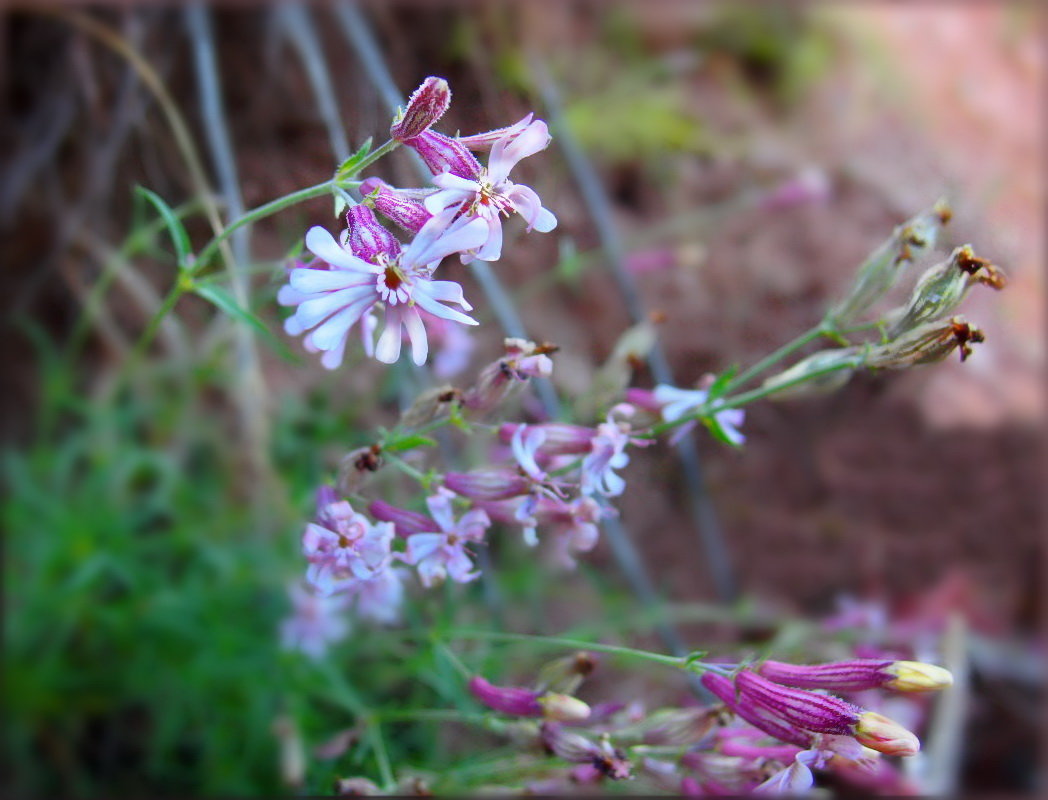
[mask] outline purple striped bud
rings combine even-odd
[[[793,726],[752,702],[748,702],[736,694],[735,686],[732,681],[720,675],[707,672],[701,676],[701,683],[739,717],[760,730],[782,741],[807,749],[811,747],[814,741],[813,733]]]
[[[416,151],[434,175],[449,172],[453,175],[475,181],[481,174],[481,164],[466,147],[456,140],[431,130],[428,130],[417,136],[402,142]]]
[[[381,500],[375,500],[368,507],[370,514],[377,520],[393,523],[396,534],[404,538],[414,534],[436,532],[439,528],[436,523],[424,514],[396,507]]]
[[[377,264],[383,258],[394,260],[400,255],[401,249],[400,244],[386,228],[381,225],[371,208],[361,203],[347,210],[347,221],[349,228],[349,247],[353,254],[366,261]]]
[[[933,665],[916,662],[885,659],[856,659],[852,660],[813,665],[797,665],[775,661],[764,661],[756,671],[763,677],[780,684],[807,689],[827,689],[841,691],[858,691],[874,688],[890,688],[902,691],[925,691],[943,688],[952,684],[952,677],[948,671]]]
[[[778,716],[788,724],[814,732],[842,735],[851,735],[862,713],[861,709],[838,698],[799,689],[791,689],[769,681],[748,670],[736,674],[735,685],[739,693],[740,704],[749,702]]]
[[[473,676],[468,683],[469,692],[480,702],[491,709],[515,716],[534,717],[543,717],[543,707],[539,700],[539,693],[525,688],[495,686],[480,676]]]
[[[371,177],[362,182],[359,188],[366,201],[381,213],[407,232],[417,233],[433,215],[425,209],[422,200],[428,192],[413,190],[395,189],[377,177]]]
[[[397,115],[390,130],[391,138],[401,142],[418,136],[427,130],[444,115],[450,105],[451,93],[447,82],[442,78],[430,76],[413,92],[403,112]]]
[[[510,443],[515,432],[520,428],[538,429],[544,432],[545,437],[537,449],[538,453],[545,456],[584,454],[589,453],[596,431],[592,428],[565,423],[545,423],[527,426],[516,423],[506,423],[499,427],[499,438],[505,443]]]
[[[581,721],[587,719],[590,714],[589,706],[576,698],[563,694],[536,691],[519,687],[505,687],[493,685],[481,676],[474,676],[468,683],[469,690],[478,701],[491,709],[514,716],[531,717],[541,717],[548,720],[565,721]]]
[[[465,473],[450,472],[445,474],[444,486],[457,494],[472,500],[487,501],[497,501],[528,494],[531,489],[531,482],[517,471],[507,467],[485,467]]]

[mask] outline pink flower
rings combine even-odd
[[[608,415],[607,421],[598,425],[596,434],[593,438],[590,452],[583,460],[581,470],[581,490],[583,494],[590,495],[596,493],[606,496],[618,496],[625,490],[625,480],[613,472],[629,464],[629,457],[624,450],[629,443],[643,444],[630,437],[630,427],[627,422],[614,420],[615,415],[630,416],[635,412],[630,404],[620,403],[612,408]]]
[[[373,524],[364,516],[354,511],[347,501],[339,501],[327,505],[318,516],[318,522],[307,525],[302,538],[302,551],[309,563],[305,579],[323,596],[348,590],[355,580],[368,580],[386,568],[391,560],[390,544],[395,533],[392,523],[381,522]]]
[[[319,596],[297,584],[288,587],[293,612],[281,623],[280,630],[281,645],[284,649],[297,650],[314,659],[319,659],[325,654],[329,646],[344,638],[350,630],[350,624],[345,615],[348,599],[343,596]]]
[[[535,513],[539,522],[550,525],[550,534],[548,538],[555,563],[564,569],[573,570],[577,566],[574,554],[591,551],[599,539],[599,528],[597,523],[604,517],[615,513],[613,509],[601,507],[592,497],[582,496],[569,501],[557,498],[543,497],[539,499]]]
[[[354,613],[362,619],[381,624],[389,625],[399,622],[404,592],[403,583],[410,571],[391,566],[376,573],[368,579],[354,581],[347,595],[352,600]]]
[[[708,398],[708,392],[701,390],[687,390],[660,383],[654,390],[654,400],[660,404],[662,417],[667,421],[672,422],[704,406]],[[745,436],[738,430],[745,418],[745,410],[732,408],[716,410],[718,404],[714,403],[712,416],[733,444],[740,445],[745,441]],[[687,424],[681,428],[682,433]]]
[[[501,218],[515,211],[523,217],[529,231],[533,228],[542,232],[553,230],[557,223],[555,216],[543,207],[537,194],[530,187],[509,181],[508,176],[513,167],[522,159],[547,148],[550,138],[545,122],[538,120],[528,122],[524,120],[512,129],[492,146],[488,166],[474,176],[466,176],[447,171],[434,176],[433,183],[440,189],[424,201],[426,208],[433,214],[452,207],[470,217],[485,220],[488,232],[486,238],[479,247],[461,256],[465,264],[474,257],[488,261],[496,261],[501,257],[502,241]]]
[[[408,537],[404,558],[405,562],[417,567],[423,585],[429,587],[440,584],[448,577],[457,582],[470,582],[480,574],[472,570],[473,564],[467,545],[474,542],[481,542],[491,521],[485,511],[475,508],[468,511],[456,522],[452,510],[453,493],[441,488],[437,494],[427,498],[427,506],[439,532],[415,533]]]
[[[296,268],[291,271],[288,284],[278,294],[279,303],[297,306],[295,313],[285,321],[285,330],[292,335],[305,334],[306,349],[323,352],[322,364],[330,370],[341,365],[349,330],[381,303],[384,309],[385,326],[375,348],[375,358],[385,363],[395,363],[400,357],[403,328],[411,341],[413,361],[419,365],[425,363],[428,353],[427,334],[419,312],[420,308],[436,316],[469,325],[478,325],[476,320],[443,304],[454,303],[467,311],[471,310],[457,282],[431,280],[432,271],[446,255],[477,247],[486,236],[483,222],[463,218],[453,221],[454,211],[449,211],[435,217],[425,224],[411,243],[400,253],[395,247],[376,252],[374,264],[345,249],[325,228],[313,227],[306,234],[306,246],[331,268]]]

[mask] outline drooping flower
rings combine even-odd
[[[288,284],[278,294],[279,303],[297,306],[295,313],[285,321],[285,329],[291,336],[304,333],[307,349],[323,352],[322,365],[331,370],[341,364],[350,328],[382,303],[385,326],[374,349],[375,358],[385,363],[394,363],[400,357],[403,328],[409,336],[414,363],[424,364],[428,354],[427,334],[419,312],[420,308],[438,317],[473,326],[478,321],[444,304],[454,303],[467,311],[471,310],[457,282],[432,280],[432,272],[445,256],[476,247],[485,237],[484,223],[463,218],[453,221],[454,212],[444,212],[430,219],[406,248],[370,237],[368,249],[359,249],[370,261],[342,245],[324,228],[314,226],[306,234],[306,247],[331,268],[296,268],[291,271]],[[357,206],[360,219],[372,214],[366,207]],[[351,230],[349,240],[351,249],[359,240]]]
[[[349,633],[351,625],[345,615],[349,599],[342,595],[326,596],[319,595],[296,583],[289,587],[289,595],[292,605],[292,613],[282,621],[280,628],[281,645],[284,649],[297,650],[314,659],[319,659],[325,654],[329,646],[343,639]]]
[[[508,178],[510,171],[522,159],[546,148],[550,140],[547,125],[541,120],[526,120],[507,130],[507,134],[492,145],[488,166],[471,175],[457,174],[450,170],[435,175],[432,182],[440,189],[425,199],[425,207],[433,214],[452,207],[469,217],[483,219],[487,226],[488,234],[483,243],[472,252],[463,254],[462,259],[465,264],[473,257],[493,262],[500,258],[502,246],[502,217],[515,212],[520,214],[527,224],[527,229],[547,232],[556,228],[557,218],[544,207],[535,191],[526,185],[513,183]]]
[[[701,390],[685,390],[666,384],[659,384],[654,391],[654,398],[661,406],[661,414],[664,420],[673,422],[705,405],[708,398],[708,392]],[[745,441],[745,437],[739,430],[746,416],[743,409],[728,408],[713,411],[713,417],[731,442],[736,445],[740,445]]]
[[[583,494],[590,495],[596,493],[609,497],[621,495],[625,488],[625,480],[613,471],[626,466],[630,460],[624,449],[631,443],[640,444],[630,436],[630,426],[628,422],[617,420],[615,416],[631,416],[634,412],[633,407],[625,403],[619,403],[611,409],[606,421],[597,426],[596,433],[592,440],[590,453],[584,457],[581,467],[581,490]]]
[[[479,576],[479,572],[473,571],[473,561],[467,545],[483,541],[486,530],[490,525],[490,520],[485,510],[474,508],[466,512],[457,522],[454,518],[452,504],[454,493],[443,488],[427,499],[427,506],[434,523],[435,532],[415,533],[408,537],[404,558],[405,562],[416,567],[423,585],[429,587],[440,584],[448,577],[457,582],[469,582]]]
[[[394,535],[393,524],[385,522],[372,523],[364,516],[354,511],[347,501],[339,501],[326,505],[318,515],[317,522],[308,524],[302,536],[302,551],[309,564],[305,578],[322,596],[348,590],[354,581],[370,579],[387,567],[391,560],[390,544]]]

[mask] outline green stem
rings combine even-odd
[[[371,739],[382,784],[385,790],[390,791],[394,788],[395,780],[388,754],[382,734],[381,727],[376,717],[372,716],[368,721],[368,731]]]
[[[741,386],[762,372],[795,352],[807,344],[828,332],[829,328],[823,322],[807,331],[778,349],[743,372],[729,383],[726,392]]]
[[[286,195],[249,211],[233,222],[205,246],[195,261],[191,271],[195,274],[204,269],[219,246],[236,230],[280,211],[293,205],[321,196],[338,189],[345,189],[358,186],[361,182],[348,176],[337,176],[327,181]],[[353,175],[357,174],[399,146],[395,140],[389,140],[371,153],[356,166]]]
[[[582,650],[587,650],[646,660],[672,667],[683,669],[687,667],[687,659],[619,646],[601,644],[572,639],[493,631],[452,629],[445,634],[450,638],[527,642],[554,647],[561,647]]]
[[[143,355],[155,336],[164,319],[177,303],[188,287],[181,277],[171,289],[137,341],[123,369],[125,373],[129,373]]]
[[[395,455],[389,454],[383,454],[384,458],[395,467],[416,480],[427,488],[431,480],[428,476]]]

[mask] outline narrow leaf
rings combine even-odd
[[[154,206],[161,216],[170,235],[175,248],[178,266],[180,271],[186,270],[190,266],[191,244],[188,234],[178,217],[168,204],[158,195],[145,187],[137,186],[135,190],[138,195],[144,197]]]

